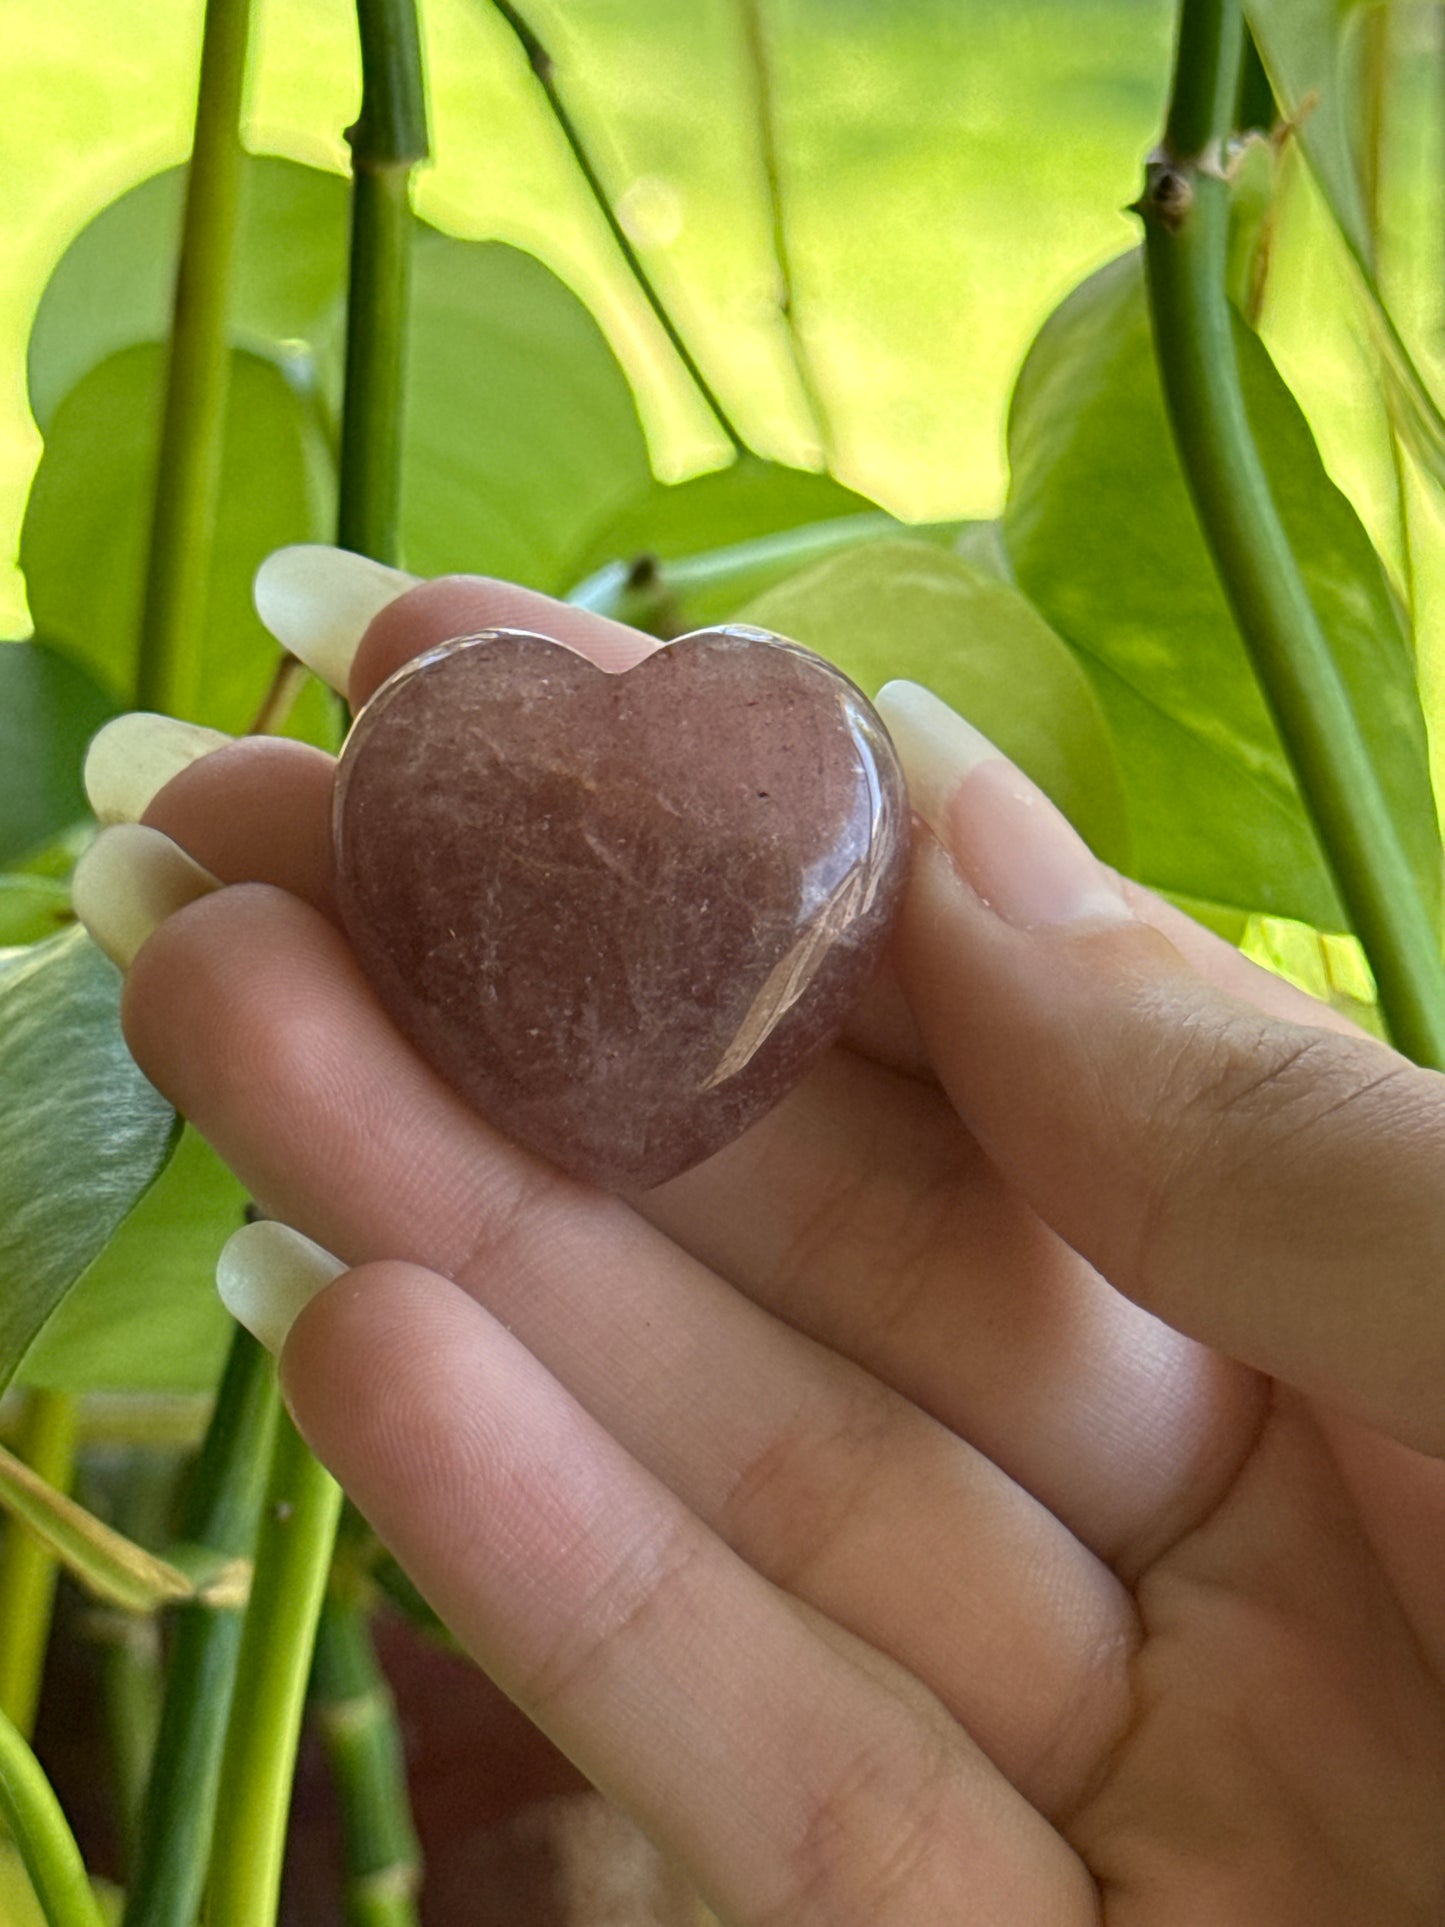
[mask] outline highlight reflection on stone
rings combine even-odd
[[[836,1033],[879,962],[907,869],[908,818],[903,778],[881,721],[842,673],[804,649],[753,630],[731,627],[680,638],[622,674],[604,673],[571,649],[536,636],[499,630],[436,647],[390,678],[358,717],[339,764],[334,817],[340,910],[362,967],[398,1026],[445,1079],[503,1133],[576,1175],[612,1189],[647,1188],[681,1172],[732,1140],[780,1098]]]

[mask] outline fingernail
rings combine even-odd
[[[93,811],[102,823],[138,822],[155,796],[175,775],[195,761],[234,740],[222,732],[147,711],[121,715],[103,727],[92,740],[85,759],[83,775],[85,791]]]
[[[101,949],[121,970],[127,970],[147,938],[169,915],[219,888],[219,881],[161,832],[133,822],[104,829],[81,857],[72,878],[71,895],[75,914]]]
[[[290,545],[273,553],[260,566],[253,587],[254,605],[263,624],[286,649],[340,693],[346,694],[351,666],[366,630],[375,615],[422,579],[347,550],[320,544]]]
[[[273,1354],[279,1354],[291,1327],[305,1306],[348,1267],[319,1245],[282,1223],[264,1220],[244,1226],[230,1237],[220,1253],[217,1266],[217,1290],[228,1311]]]
[[[887,683],[875,699],[903,765],[913,806],[951,856],[957,871],[987,905],[1008,923],[1023,927],[1087,921],[1132,922],[1134,915],[1115,880],[1049,798],[990,741],[926,688],[906,680]]]

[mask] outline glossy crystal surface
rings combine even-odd
[[[363,969],[398,1026],[445,1079],[502,1132],[570,1172],[609,1189],[647,1188],[683,1171],[733,1139],[783,1095],[836,1033],[879,962],[905,875],[909,823],[903,778],[880,719],[845,676],[809,651],[753,630],[730,628],[682,637],[622,674],[604,673],[574,651],[542,638],[505,630],[443,644],[392,676],[357,718],[338,767],[334,821],[340,911]]]

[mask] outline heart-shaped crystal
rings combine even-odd
[[[819,656],[754,629],[704,630],[661,648],[624,673],[605,673],[572,649],[530,634],[500,630],[438,646],[390,677],[359,715],[338,765],[334,821],[340,912],[362,967],[398,1026],[456,1091],[504,1133],[574,1174],[613,1189],[644,1188],[681,1172],[730,1141],[780,1098],[837,1032],[879,960],[905,876],[908,821],[903,778],[883,725],[856,686]]]

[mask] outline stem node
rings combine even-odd
[[[1145,192],[1131,207],[1147,222],[1157,222],[1172,232],[1177,232],[1187,218],[1195,200],[1195,190],[1188,170],[1169,158],[1152,157],[1147,166]]]

